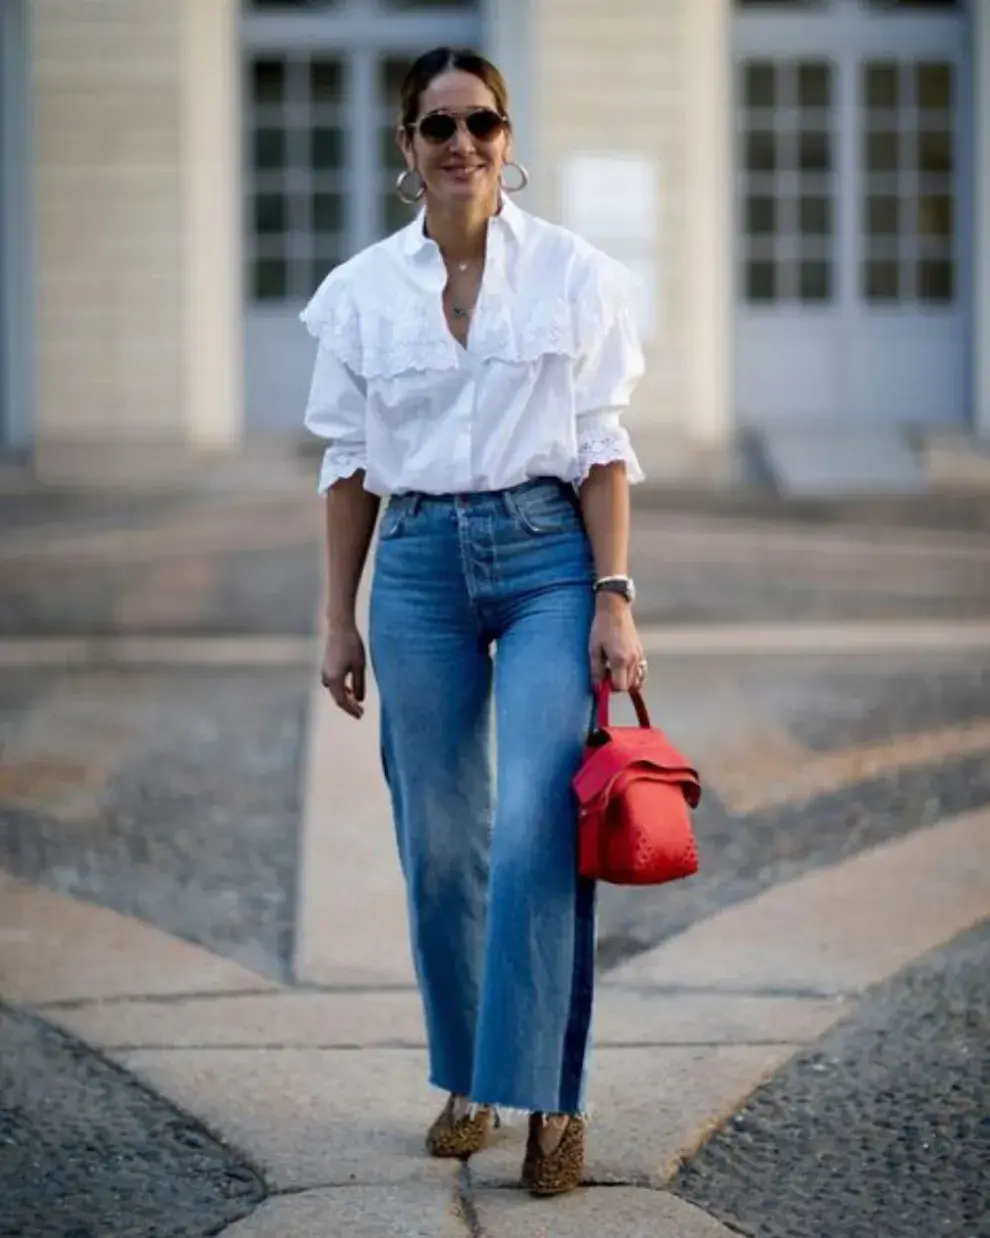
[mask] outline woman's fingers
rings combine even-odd
[[[602,683],[608,670],[608,661],[603,647],[599,644],[592,644],[590,651],[590,666],[593,685],[597,687]]]
[[[359,719],[363,716],[364,682],[364,671],[362,667],[353,670],[349,669],[337,674],[321,673],[321,682],[328,691],[335,704],[342,710],[351,716]]]

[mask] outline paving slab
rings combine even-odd
[[[588,1138],[587,1179],[593,1183],[661,1186],[668,1181],[683,1158],[694,1152],[706,1134],[792,1056],[796,1046],[758,1046],[597,1049],[593,1055]],[[471,1159],[472,1180],[480,1187],[507,1187],[518,1183],[526,1121],[513,1115],[502,1139]]]
[[[105,1049],[238,1047],[273,1048],[426,1047],[420,995],[412,989],[403,991],[315,992],[295,990],[197,998],[101,1002],[48,1011],[48,1017],[88,1042]],[[740,995],[643,992],[604,984],[599,987],[595,1017],[596,1042],[601,1046],[703,1044],[766,1042],[804,1043],[816,1038],[841,1017],[847,1007],[842,1000]]]
[[[479,1191],[471,1197],[479,1223],[479,1232],[489,1238],[659,1238],[731,1238],[731,1231],[703,1211],[665,1192],[651,1189],[612,1188],[607,1190],[584,1190],[553,1200],[536,1200],[521,1192],[490,1190]],[[240,1236],[240,1226],[231,1232]]]
[[[424,1132],[442,1104],[442,1097],[427,1086],[425,1053],[411,1050],[215,1050],[140,1051],[117,1054],[117,1060],[161,1094],[197,1117],[256,1162],[276,1189],[298,1189],[316,1186],[373,1185],[406,1182],[454,1183],[457,1165],[429,1159],[424,1150]]]
[[[643,991],[605,982],[598,987],[594,1020],[595,1042],[599,1047],[628,1045],[739,1044],[767,1042],[796,1043],[814,1040],[846,1014],[847,1004],[844,1000],[764,995]]]
[[[271,989],[275,984],[256,973],[188,942],[181,941],[141,921],[35,886],[12,881],[4,890],[0,906],[0,993],[8,1001],[34,1005],[145,994],[180,994]]]
[[[300,876],[294,967],[295,978],[321,985],[355,983],[412,984],[414,973],[409,947],[405,895],[379,750],[379,701],[373,675],[369,677],[365,716],[359,722],[340,712],[320,685],[314,666],[311,694],[302,805]],[[367,582],[358,599],[359,615],[367,614]]]
[[[384,1238],[467,1238],[469,1230],[460,1217],[455,1189],[448,1185],[419,1186],[407,1184],[402,1186],[348,1187],[308,1191],[301,1194],[269,1198],[253,1214],[223,1231],[225,1238]]]
[[[717,913],[664,944],[619,967],[611,976],[615,982],[723,986],[730,989],[816,989],[825,993],[857,991],[881,980],[990,913],[990,811],[985,809],[952,819],[775,887],[748,901]]]

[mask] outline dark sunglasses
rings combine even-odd
[[[471,138],[481,141],[492,141],[505,129],[508,123],[507,118],[492,109],[481,108],[459,116],[440,111],[427,114],[413,126],[424,140],[432,144],[441,145],[451,140],[462,123]]]

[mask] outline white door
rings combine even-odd
[[[734,30],[737,166],[737,237],[735,339],[736,409],[740,424],[759,427],[844,425],[905,426],[960,422],[967,414],[969,374],[970,181],[968,20],[966,0],[817,0],[747,3],[736,3]]]
[[[245,146],[246,425],[249,432],[299,434],[315,347],[297,317],[305,302],[332,267],[408,220],[411,214],[395,197],[393,186],[401,161],[394,143],[399,88],[410,63],[423,52],[438,45],[477,45],[481,23],[476,0],[256,0],[246,5],[243,19]]]

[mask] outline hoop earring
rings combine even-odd
[[[418,173],[411,169],[406,169],[398,175],[395,185],[396,194],[405,205],[416,206],[425,194],[425,185]],[[405,183],[410,176],[416,176],[419,180],[419,186],[415,195],[410,196],[406,190]]]
[[[503,178],[501,181],[502,188],[506,193],[513,194],[518,193],[525,189],[529,182],[529,175],[527,169],[522,165],[513,161],[509,161],[503,165],[503,168],[515,168],[519,175],[520,181],[519,185],[511,186],[507,185]]]

